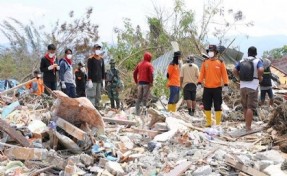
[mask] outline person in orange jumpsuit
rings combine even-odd
[[[215,45],[209,45],[209,47],[207,50],[208,56],[209,58],[204,61],[201,66],[201,68],[200,75],[198,80],[197,89],[201,89],[203,82],[204,84],[203,98],[204,112],[206,116],[206,127],[210,127],[212,125],[211,122],[211,112],[212,104],[214,105],[216,124],[216,125],[220,125],[221,121],[222,112],[221,108],[222,102],[222,91],[228,91],[228,81],[229,83],[226,67],[223,61],[218,58],[218,53],[217,46]]]
[[[40,72],[36,70],[36,71],[33,72],[34,75],[34,79],[35,78],[37,79],[33,81],[27,84],[26,83],[26,88],[29,89],[30,93],[40,96],[41,95],[44,93],[44,87],[43,80],[41,78],[41,74]]]
[[[168,104],[168,108],[167,108],[169,112],[175,112],[176,110],[176,104],[179,100],[180,84],[180,73],[179,60],[181,56],[181,52],[179,51],[175,52],[174,53],[174,54],[172,62],[169,64],[167,72],[167,76],[168,80],[167,85],[168,86],[170,90],[170,94]]]

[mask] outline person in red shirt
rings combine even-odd
[[[180,82],[180,75],[179,60],[181,56],[181,52],[179,51],[175,52],[174,51],[174,56],[172,61],[169,65],[168,67],[167,76],[168,80],[167,85],[168,86],[170,90],[170,94],[168,104],[168,111],[171,112],[175,112],[176,110],[176,104],[179,100]]]
[[[227,91],[228,89],[228,78],[225,64],[222,60],[218,59],[218,53],[217,46],[215,45],[209,45],[209,48],[207,49],[208,55],[209,58],[204,61],[201,66],[200,76],[199,76],[197,88],[200,89],[201,87],[204,82],[203,99],[204,110],[206,117],[206,126],[209,127],[211,126],[211,113],[212,103],[214,106],[216,122],[216,125],[220,125],[222,112],[221,113],[222,95],[222,91]]]
[[[133,73],[133,77],[135,82],[137,85],[137,99],[138,97],[136,104],[136,114],[139,115],[140,115],[140,104],[143,103],[143,106],[146,106],[147,101],[150,90],[153,84],[153,67],[151,63],[152,55],[151,53],[147,52],[144,53],[143,61],[140,62],[136,67]]]

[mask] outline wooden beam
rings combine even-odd
[[[132,132],[140,134],[143,134],[148,136],[152,138],[153,138],[157,135],[161,133],[158,131],[148,130],[133,128],[125,128],[127,129],[122,129],[122,131],[127,132]]]
[[[268,175],[255,169],[251,167],[247,166],[245,166],[245,165],[241,163],[236,161],[229,157],[226,157],[225,160],[226,163],[231,166],[245,173],[252,175],[253,175],[267,176]]]
[[[79,140],[85,141],[86,140],[88,135],[87,134],[87,133],[80,129],[75,126],[74,125],[59,117],[58,117],[56,121],[57,126],[58,126],[64,130],[69,134]]]
[[[178,165],[168,173],[163,175],[168,176],[179,176],[183,175],[184,172],[188,169],[189,169],[192,164],[192,162],[188,161],[186,162],[184,162]]]
[[[24,147],[30,147],[30,144],[27,139],[13,128],[4,120],[0,119],[0,130],[3,131],[8,134],[11,138],[15,139],[18,143]]]
[[[128,120],[121,120],[110,118],[103,117],[104,122],[114,123],[122,125],[136,125],[136,122]]]

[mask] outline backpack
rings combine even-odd
[[[255,58],[251,59],[245,59],[239,63],[240,70],[239,75],[240,81],[252,81],[254,78],[254,67],[253,60],[257,59]]]

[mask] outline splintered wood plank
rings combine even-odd
[[[56,121],[57,126],[58,126],[64,130],[69,134],[79,140],[80,140],[84,141],[87,137],[87,133],[82,130],[78,128],[72,124],[63,119],[58,117]]]
[[[226,157],[225,160],[226,163],[231,166],[243,172],[248,174],[253,175],[267,176],[266,174],[255,169],[251,167],[247,166],[246,166],[243,164],[237,161],[236,161],[229,157]]]
[[[165,176],[180,176],[188,169],[189,169],[192,164],[192,162],[186,161],[188,162],[184,162],[178,165],[172,170],[168,173],[166,174],[163,175]]]
[[[262,131],[264,129],[261,127],[253,129],[250,131],[246,131],[245,129],[241,129],[233,131],[229,133],[228,133],[231,137],[236,138],[248,135]]]
[[[114,123],[122,125],[136,125],[136,122],[128,120],[121,120],[110,118],[108,118],[104,117],[103,120],[105,122]]]
[[[11,138],[15,139],[18,143],[24,147],[30,147],[30,143],[28,141],[22,134],[18,132],[13,128],[5,121],[1,119],[0,120],[0,130],[3,131],[8,134]]]

